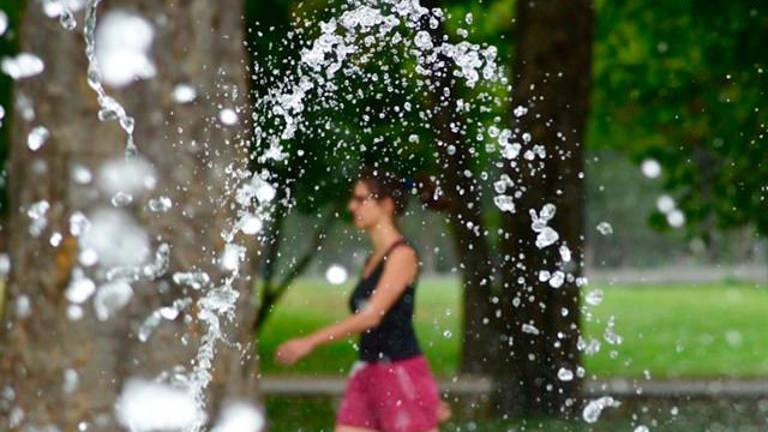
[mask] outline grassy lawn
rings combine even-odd
[[[591,284],[588,289],[602,289],[605,294],[602,304],[591,308],[592,318],[584,322],[586,336],[601,339],[607,318],[615,315],[616,331],[625,339],[618,348],[603,343],[603,348],[598,354],[584,358],[588,373],[600,377],[619,376],[642,377],[646,370],[655,378],[729,376],[768,376],[768,287],[736,282],[723,283],[652,286],[648,285],[608,285]],[[333,286],[321,280],[301,280],[292,287],[264,328],[261,339],[262,366],[265,373],[345,374],[356,356],[352,341],[341,342],[321,348],[295,367],[286,370],[272,363],[272,353],[278,343],[292,336],[306,333],[323,325],[342,318],[347,314],[346,299],[351,285]],[[460,293],[457,282],[451,279],[423,280],[418,289],[416,322],[419,338],[435,372],[443,377],[455,373],[458,361],[460,314]],[[610,349],[616,349],[617,353],[611,356]]]

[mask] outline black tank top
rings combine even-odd
[[[359,351],[360,360],[368,362],[393,361],[406,359],[421,354],[413,326],[413,314],[414,308],[416,279],[412,284],[408,285],[402,294],[383,317],[379,325],[363,332],[360,338]],[[388,249],[379,263],[367,278],[361,278],[353,291],[349,301],[351,312],[356,313],[365,307],[379,281],[384,269],[388,255],[393,249],[407,242],[401,238]]]

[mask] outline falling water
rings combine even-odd
[[[312,129],[305,116],[309,102],[338,110],[344,103],[338,96],[338,79],[367,73],[356,64],[371,57],[365,50],[381,50],[388,44],[402,45],[416,63],[415,71],[422,90],[434,91],[429,79],[441,62],[448,62],[453,74],[470,88],[485,84],[508,85],[496,61],[497,51],[494,46],[482,46],[463,40],[457,43],[437,40],[424,27],[435,29],[446,19],[442,11],[426,9],[413,0],[385,0],[375,4],[349,0],[339,16],[319,24],[320,34],[306,43],[300,59],[290,72],[257,103],[254,111],[266,114],[254,120],[254,145],[262,151],[254,158],[265,167],[271,162],[287,163],[288,154],[282,144],[304,129]],[[237,205],[235,218],[221,235],[226,243],[217,263],[226,275],[219,281],[197,268],[181,269],[172,275],[174,281],[201,293],[197,301],[185,296],[147,315],[139,329],[138,339],[145,343],[164,320],[172,320],[196,303],[197,318],[207,328],[195,357],[193,370],[178,380],[186,383],[187,390],[139,380],[127,381],[116,407],[116,418],[132,431],[145,431],[170,427],[195,432],[202,430],[207,421],[205,392],[212,378],[211,369],[218,344],[225,340],[221,324],[233,320],[239,293],[232,286],[241,277],[239,268],[247,253],[246,247],[236,241],[236,234],[257,235],[269,221],[278,187],[290,195],[287,184],[276,184],[268,168],[255,172],[232,170],[229,199]],[[152,281],[167,273],[172,246],[162,241],[153,254],[146,232],[135,220],[118,210],[147,188],[155,175],[145,166],[133,137],[135,121],[120,103],[106,92],[97,53],[97,13],[101,0],[87,0],[83,31],[87,63],[87,82],[98,98],[100,121],[117,121],[126,136],[125,160],[114,162],[98,174],[98,184],[112,199],[113,208],[98,211],[88,217],[77,211],[70,216],[70,233],[80,240],[80,263],[86,267],[97,262],[109,270],[99,287],[80,270],[74,271],[65,295],[71,304],[70,317],[77,318],[80,305],[92,298],[99,319],[108,320],[131,300],[133,293],[129,281]],[[540,279],[556,289],[575,277],[564,269],[571,260],[571,251],[549,224],[558,210],[550,203],[539,209],[528,209],[538,248],[558,247],[561,268],[539,270]],[[496,119],[481,127],[484,141],[488,136],[496,142],[488,152],[497,152],[499,164],[545,160],[545,147],[531,143],[531,135],[500,126],[501,119]],[[247,405],[234,405],[225,409],[214,431],[257,430],[265,424],[261,412]],[[524,193],[515,180],[503,173],[493,184],[496,194],[493,201],[503,211],[516,213],[515,201]],[[64,3],[48,0],[43,5],[56,12],[65,30],[74,29],[77,24],[72,11]],[[41,202],[28,210],[35,231],[42,231],[49,204]],[[592,423],[605,406],[615,406],[615,400],[598,399],[585,409],[584,419]],[[194,88],[178,85],[172,93],[177,103],[189,103],[198,97]],[[158,197],[149,202],[149,209],[161,216],[174,205],[168,197]],[[39,130],[30,135],[29,148],[34,151],[45,145],[47,131]],[[326,277],[333,283],[342,283],[348,278],[345,268],[331,267]],[[225,125],[239,122],[236,107],[220,110],[220,121]],[[114,253],[112,245],[104,242],[120,238],[133,254]],[[599,341],[580,341],[579,348],[587,353],[599,351]],[[573,380],[573,370],[562,367],[557,376],[563,381]],[[611,324],[605,338],[611,343],[621,343]],[[531,324],[523,324],[523,332],[538,336],[541,331]],[[471,102],[481,105],[492,99],[482,92]],[[42,70],[33,58],[25,58],[31,72]],[[518,118],[529,114],[527,107],[519,106],[513,112]],[[601,297],[594,293],[587,302],[595,307]],[[133,186],[124,184],[127,177],[142,180]],[[115,188],[109,173],[120,172]],[[91,174],[85,171],[80,177],[88,184]],[[11,64],[3,70],[19,71]],[[448,147],[448,154],[457,151]]]

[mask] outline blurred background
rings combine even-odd
[[[607,409],[596,425],[537,406],[513,416],[499,416],[491,382],[506,374],[496,370],[491,352],[467,347],[467,339],[484,331],[471,328],[466,309],[476,306],[468,292],[478,284],[467,276],[467,257],[475,249],[462,242],[453,223],[457,212],[428,210],[415,196],[400,224],[422,259],[422,276],[417,299],[417,333],[456,413],[444,430],[469,431],[593,430],[598,431],[760,431],[768,429],[768,157],[767,75],[768,3],[761,0],[604,1],[534,1],[526,7],[513,0],[448,0],[428,2],[445,10],[445,24],[439,29],[448,40],[494,46],[511,85],[455,89],[456,97],[472,100],[481,94],[498,96],[502,102],[466,115],[473,119],[514,118],[512,111],[530,97],[515,86],[534,75],[562,72],[567,82],[552,85],[557,105],[542,112],[573,107],[574,115],[564,117],[578,146],[572,174],[583,180],[557,217],[572,218],[582,228],[565,235],[583,265],[579,322],[585,343],[578,346],[583,369],[579,393],[586,400],[612,394],[622,405]],[[376,84],[360,80],[345,88],[355,99],[337,111],[322,107],[307,116],[323,128],[311,129],[286,142],[286,150],[295,161],[278,169],[279,181],[291,186],[292,197],[279,196],[273,220],[268,224],[255,279],[259,315],[253,329],[259,340],[263,393],[272,430],[330,431],[343,383],[356,354],[353,342],[326,346],[291,370],[276,366],[271,358],[278,343],[345,317],[346,300],[371,246],[353,229],[345,212],[351,176],[358,165],[384,160],[405,179],[450,169],[431,147],[435,130],[414,116],[360,126],[358,115],[366,109],[394,102],[375,100]],[[247,79],[254,107],[301,54],[300,40],[319,34],[317,23],[344,11],[340,1],[243,0],[246,62],[253,67]],[[474,214],[487,230],[487,254],[498,264],[509,251],[497,230],[509,226],[493,199],[493,180],[481,181]],[[18,54],[25,1],[0,0],[0,58]],[[9,158],[15,114],[25,95],[14,94],[14,79],[0,73],[0,159]],[[478,178],[496,178],[501,171],[488,151],[463,168]],[[1,179],[3,219],[16,210],[8,206],[9,184]],[[388,64],[405,68],[383,52],[370,68]],[[481,348],[496,343],[482,335],[474,343]],[[503,297],[503,288],[487,291],[488,299]],[[419,92],[406,102],[429,104]],[[548,53],[563,64],[536,60]],[[9,241],[2,237],[0,247],[8,250]],[[547,143],[547,133],[536,137]]]

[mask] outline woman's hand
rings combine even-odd
[[[275,353],[275,360],[282,365],[289,366],[294,364],[304,357],[311,353],[314,348],[314,344],[307,338],[295,338],[282,343],[277,349]]]

